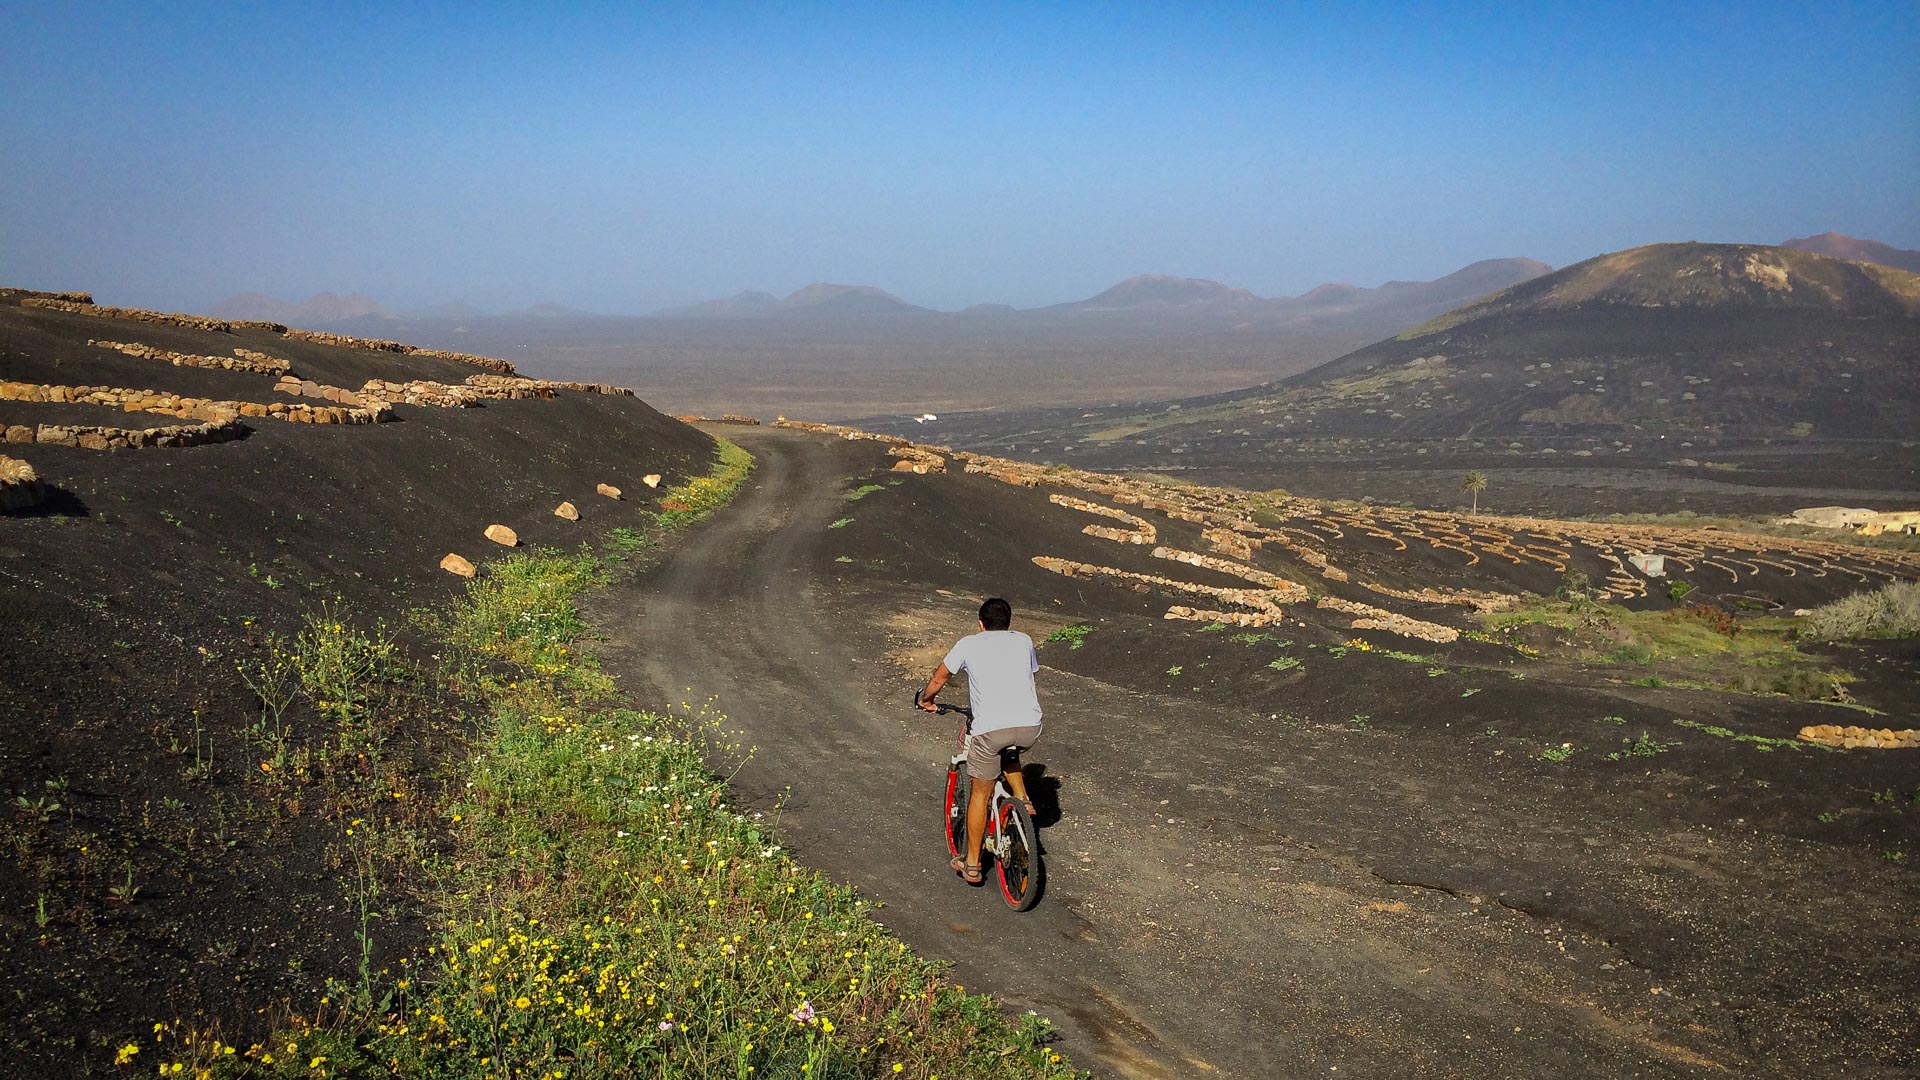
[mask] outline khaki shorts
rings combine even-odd
[[[990,782],[1002,774],[1002,753],[1010,753],[1016,761],[1019,751],[1032,746],[1040,736],[1042,728],[1038,725],[1000,729],[970,736],[966,743],[967,764],[970,777]]]

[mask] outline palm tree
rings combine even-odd
[[[1486,489],[1488,482],[1486,475],[1478,470],[1468,472],[1461,485],[1460,490],[1471,494],[1473,498],[1473,513],[1477,514],[1477,504],[1478,494]]]

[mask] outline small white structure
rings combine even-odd
[[[1646,576],[1650,578],[1665,577],[1664,555],[1640,553],[1636,552],[1629,555],[1628,562]]]

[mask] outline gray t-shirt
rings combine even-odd
[[[1034,644],[1026,634],[1015,631],[985,631],[960,639],[945,656],[944,665],[952,673],[967,672],[970,703],[975,715],[971,730],[976,734],[1007,728],[1040,725],[1042,715],[1036,693],[1034,676],[1039,666]]]

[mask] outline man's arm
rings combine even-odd
[[[952,674],[943,661],[935,670],[924,689],[919,696],[919,707],[925,711],[937,712],[938,708],[933,699],[946,685]]]

